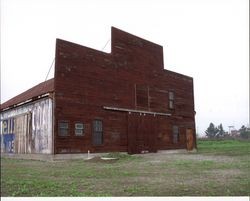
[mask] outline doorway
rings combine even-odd
[[[156,152],[156,148],[155,143],[156,142],[155,127],[156,117],[152,116],[154,115],[149,115],[137,113],[132,113],[128,114],[128,152],[129,154],[133,154],[149,152]]]
[[[193,150],[194,146],[194,140],[193,133],[193,129],[189,128],[187,129],[186,130],[186,144],[187,150]]]

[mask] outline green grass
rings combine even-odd
[[[197,144],[198,148],[198,152],[204,154],[213,154],[220,155],[235,156],[246,155],[250,155],[250,141],[246,141],[240,140],[242,141],[236,140],[217,140],[219,141],[211,140],[198,140]]]
[[[249,166],[250,162],[249,153],[249,142],[245,141],[237,141],[227,140],[225,141],[198,141],[198,152],[187,154],[147,154],[138,156],[121,153],[112,153],[103,155],[106,157],[119,158],[114,162],[89,162],[82,160],[71,160],[65,161],[47,162],[27,160],[7,159],[1,158],[1,196],[97,196],[250,196],[250,179]]]

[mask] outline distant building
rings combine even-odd
[[[233,137],[239,137],[240,136],[240,132],[237,130],[231,130],[230,135]]]
[[[73,153],[101,152],[124,151],[130,153],[157,152],[158,150],[177,149],[185,148],[191,150],[196,147],[194,98],[193,87],[193,78],[164,69],[163,60],[163,47],[112,27],[112,38],[111,53],[102,52],[63,40],[57,39],[56,44],[55,69],[54,78],[40,84],[9,100],[1,105],[1,151],[5,153],[15,153],[19,154],[34,153],[50,154]]]

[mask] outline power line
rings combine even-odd
[[[53,65],[55,61],[55,58],[54,58],[48,72],[46,76],[45,81],[46,81],[50,72]]]
[[[52,62],[48,72],[46,76],[45,81],[47,80],[48,76],[55,61],[55,57]],[[102,51],[103,51],[110,41],[112,39],[109,39],[101,50]]]
[[[106,46],[107,46],[111,39],[109,39],[101,50],[102,52]]]

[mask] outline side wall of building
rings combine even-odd
[[[49,98],[45,98],[35,102],[27,104],[22,105],[18,107],[1,112],[1,153],[12,153],[21,154],[32,153],[49,154],[53,153],[53,144],[52,135],[53,131],[52,122],[52,100]]]
[[[112,151],[127,151],[130,153],[139,153],[144,150],[155,151],[162,149],[187,148],[187,129],[191,129],[193,134],[192,139],[195,139],[194,105],[193,92],[193,82],[192,78],[169,71],[164,70],[163,61],[163,47],[114,28],[113,27],[112,33],[111,47],[112,52],[109,54],[69,42],[58,39],[56,49],[55,74],[55,153],[68,153],[87,152],[89,149],[91,152]],[[111,107],[151,112],[151,113],[118,111],[105,109],[104,107]],[[174,93],[173,108],[169,108],[170,100],[170,93]],[[76,127],[80,125],[82,129],[82,134],[78,136]],[[170,115],[163,115],[153,114],[157,112]],[[174,130],[177,134],[175,140],[173,134]],[[96,140],[100,135],[101,139]]]

